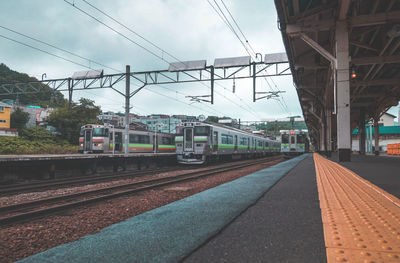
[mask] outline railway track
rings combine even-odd
[[[0,207],[0,225],[4,225],[34,218],[60,211],[105,200],[152,189],[178,183],[196,179],[220,173],[238,169],[262,163],[273,161],[282,158],[279,156],[260,159],[252,162],[225,165],[208,169],[209,170],[196,171],[174,176],[138,181],[132,183],[93,190],[50,198],[42,199],[8,206]]]
[[[0,196],[23,193],[31,191],[40,191],[60,187],[96,183],[113,180],[140,176],[157,173],[169,172],[170,171],[174,171],[178,168],[176,167],[172,167],[161,169],[157,169],[138,171],[126,171],[115,173],[110,173],[100,174],[89,176],[82,176],[73,178],[57,179],[49,181],[41,182],[36,182],[13,185],[0,186]],[[188,169],[185,167],[178,167],[181,169]]]

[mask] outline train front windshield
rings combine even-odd
[[[281,142],[284,144],[290,143],[289,142],[289,135],[287,134],[282,134],[282,138]]]

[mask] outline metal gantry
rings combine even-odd
[[[111,88],[125,98],[125,113],[126,125],[125,129],[129,131],[129,121],[130,99],[147,85],[156,85],[186,83],[197,82],[210,82],[210,94],[197,96],[187,96],[190,100],[199,102],[200,101],[214,103],[214,81],[243,79],[248,78],[253,78],[253,101],[265,98],[277,98],[282,91],[256,91],[256,78],[263,78],[275,76],[282,76],[291,74],[289,65],[286,53],[266,54],[264,62],[251,62],[251,56],[230,58],[222,58],[214,60],[214,65],[207,66],[205,60],[178,62],[171,63],[169,69],[165,70],[148,71],[140,72],[130,72],[130,66],[126,66],[125,73],[104,75],[102,70],[96,70],[77,72],[72,76],[67,78],[31,81],[29,82],[4,84],[0,85],[0,96],[5,95],[24,94],[41,92],[44,87],[50,87],[53,92],[58,91],[68,91],[69,109],[72,105],[72,96],[74,91],[83,90]],[[126,88],[124,93],[119,90],[114,86],[125,79]],[[139,83],[138,87],[131,92],[130,89],[131,83],[131,78]],[[129,138],[126,131],[125,142],[125,153],[128,153]],[[272,69],[272,73],[267,72]],[[257,94],[262,95],[257,98]]]

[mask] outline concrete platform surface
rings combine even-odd
[[[219,232],[234,219],[254,203],[281,178],[308,155],[303,155],[222,185],[147,212],[106,228],[94,234],[86,236],[74,242],[62,245],[22,260],[19,262],[177,262],[188,256],[194,250]],[[270,213],[262,215],[265,217],[273,217],[275,212],[279,214],[275,217],[275,223],[267,228],[276,230],[281,227],[278,217],[280,212],[271,207]],[[309,222],[298,221],[300,226],[306,225],[300,232],[308,232]],[[300,211],[294,211],[287,216],[295,217]],[[288,246],[286,253],[297,253]],[[295,233],[287,233],[286,237],[291,238]],[[286,205],[281,203],[284,210]],[[207,258],[204,262],[211,262]],[[297,196],[300,201],[302,196]],[[287,230],[281,229],[282,233]]]
[[[340,162],[340,164],[356,173],[363,178],[383,189],[389,193],[400,199],[400,159],[386,156],[358,155],[351,155],[351,162]],[[336,155],[332,155],[330,159],[337,162],[338,160]]]
[[[261,198],[257,202],[238,217],[222,231],[184,260],[185,263],[194,262],[287,262],[299,263],[326,262],[325,248],[321,215],[319,204],[313,157],[309,156],[294,168]]]

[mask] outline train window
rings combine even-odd
[[[208,136],[210,132],[210,127],[206,126],[196,126],[194,129],[194,136]]]
[[[104,136],[107,137],[108,137],[109,133],[109,129],[107,128],[106,127]]]
[[[129,134],[129,142],[132,143],[138,143],[140,142],[139,135],[131,134]]]
[[[139,135],[140,141],[140,143],[145,144],[149,144],[150,142],[150,137],[145,135]]]
[[[290,138],[291,142],[291,144],[295,144],[295,136],[291,136]]]
[[[304,140],[304,135],[297,135],[297,143],[300,144],[304,144],[305,138]]]
[[[258,146],[262,147],[263,146],[263,142],[262,141],[258,141]]]
[[[168,137],[162,137],[162,144],[165,145],[172,145],[173,143],[172,142],[172,138]]]
[[[265,142],[265,146],[268,147],[269,146],[269,142]]]
[[[113,133],[110,133],[109,136],[111,142],[113,139]]]
[[[181,126],[177,126],[176,129],[176,136],[183,136],[183,127]]]
[[[221,137],[221,144],[233,144],[233,136],[224,134],[222,134]]]
[[[104,136],[105,134],[104,128],[94,128],[93,131],[93,136]]]
[[[282,143],[286,144],[289,143],[289,135],[287,134],[282,134],[282,141],[281,139]]]
[[[213,143],[214,145],[218,145],[218,132],[214,132],[213,135]]]

